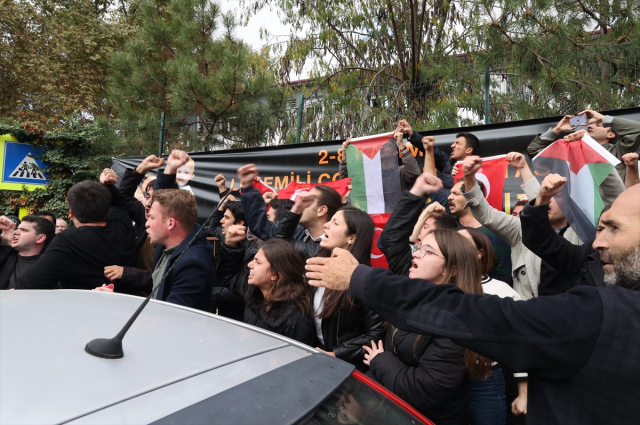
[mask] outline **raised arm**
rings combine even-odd
[[[548,146],[558,139],[559,139],[562,132],[572,131],[576,129],[576,127],[572,125],[569,120],[575,116],[573,115],[565,115],[558,123],[555,127],[551,128],[544,133],[534,138],[534,139],[527,148],[528,153],[532,158],[538,154]]]
[[[638,168],[638,164],[639,154],[634,152],[625,154],[622,158],[626,168],[625,185],[625,190],[635,185],[640,183],[640,180]]]
[[[567,179],[555,174],[550,174],[544,180],[536,198],[531,200],[520,213],[520,218],[522,230],[522,242],[530,251],[546,262],[566,278],[570,277],[581,267],[592,250],[590,248],[591,244],[575,245],[568,241],[554,230],[549,220],[548,214],[550,201],[553,196],[561,191]],[[539,286],[544,286],[546,282],[542,279]]]

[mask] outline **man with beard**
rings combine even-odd
[[[395,326],[406,331],[449,338],[457,344],[515,369],[529,372],[528,419],[532,423],[550,425],[595,423],[636,424],[640,411],[637,396],[640,368],[637,357],[640,350],[640,186],[634,186],[620,195],[602,220],[602,227],[592,246],[600,252],[607,286],[600,288],[585,286],[574,288],[561,295],[535,298],[527,301],[465,293],[450,285],[436,285],[423,280],[397,276],[386,270],[361,265],[345,250],[335,250],[332,258],[312,258],[307,261],[307,276],[313,286],[322,286],[336,290],[347,290]],[[441,181],[424,174],[421,178],[427,189],[436,190],[442,186]],[[549,194],[559,193],[561,185],[549,187]]]

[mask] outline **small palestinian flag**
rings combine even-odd
[[[398,149],[393,138],[393,133],[375,135],[353,139],[347,149],[347,170],[352,183],[351,200],[352,205],[371,214],[392,212],[395,205],[401,195],[400,177],[398,163]]]
[[[555,173],[567,178],[567,182],[564,186],[560,194],[556,196],[556,200],[568,221],[583,243],[594,240],[598,221],[604,207],[599,191],[599,187],[612,171],[619,178],[614,168],[620,161],[587,134],[581,140],[573,142],[567,142],[561,139],[550,145],[533,159],[533,165],[540,176]]]

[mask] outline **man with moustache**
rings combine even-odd
[[[346,250],[335,250],[332,258],[312,258],[307,261],[307,276],[313,286],[321,286],[336,290],[347,290],[395,326],[406,331],[449,338],[457,344],[515,369],[529,372],[528,421],[535,424],[564,425],[591,423],[635,424],[640,416],[640,406],[637,402],[637,386],[640,379],[640,364],[636,356],[640,349],[640,186],[636,185],[622,193],[602,220],[602,226],[592,246],[600,252],[606,286],[601,288],[586,286],[574,288],[561,295],[535,298],[527,301],[465,293],[452,285],[436,285],[423,280],[396,276],[384,269],[374,269],[360,264]],[[429,175],[423,175],[424,184],[436,191],[443,184]],[[548,195],[559,194],[564,181],[548,182]]]

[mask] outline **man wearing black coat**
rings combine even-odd
[[[532,252],[539,257],[564,277],[565,291],[577,286],[605,287],[603,265],[600,259],[600,253],[593,246],[592,241],[581,245],[572,244],[554,230],[550,222],[548,213],[550,197],[545,187],[541,187],[535,200],[530,200],[520,214],[523,244]],[[539,290],[544,290],[544,285],[552,285],[556,282],[541,280]],[[558,181],[560,189],[564,184],[560,176],[551,176]],[[601,228],[601,223],[606,211],[603,211],[599,224]]]
[[[426,281],[396,276],[383,269],[374,269],[361,265],[346,251],[336,250],[334,258],[316,258],[308,260],[307,268],[310,284],[340,290],[349,288],[353,297],[360,299],[395,326],[408,331],[448,337],[458,344],[512,368],[529,372],[528,420],[535,424],[566,425],[591,423],[637,424],[640,406],[637,402],[637,386],[640,381],[640,363],[636,360],[640,348],[640,186],[636,185],[621,194],[602,221],[603,227],[594,242],[594,248],[600,252],[607,286],[603,288],[583,286],[571,289],[564,294],[536,298],[525,301],[466,293],[450,285],[435,285]],[[425,185],[439,188],[442,182],[427,175],[422,175]],[[545,179],[542,185],[548,184],[547,191],[552,195],[559,193],[560,187]]]
[[[16,289],[50,289],[55,286],[64,289],[92,289],[105,282],[104,267],[113,264],[132,265],[134,257],[134,243],[133,228],[125,205],[118,191],[113,185],[117,180],[117,175],[111,170],[105,169],[100,178],[101,182],[87,181],[75,184],[68,192],[69,214],[75,226],[58,234],[32,268],[25,272],[16,284]]]

